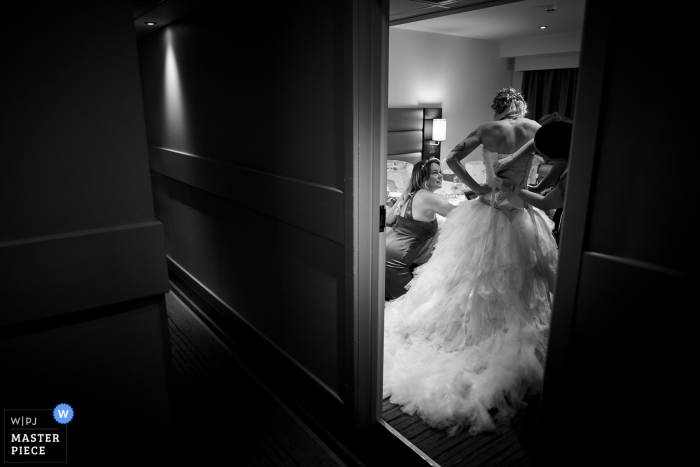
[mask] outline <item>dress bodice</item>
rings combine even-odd
[[[516,160],[512,167],[498,174],[499,178],[507,179],[513,182],[521,188],[525,186],[532,161],[534,155],[530,155]],[[486,171],[486,182],[489,186],[493,186],[495,177],[493,166],[496,161],[510,156],[510,154],[500,154],[496,152],[489,151],[484,147],[482,154],[483,161]],[[524,208],[524,203],[522,199],[511,192],[503,192],[497,189],[495,190],[496,201],[496,206],[500,208]],[[491,194],[481,196],[482,200],[490,203],[491,199]]]
[[[413,269],[419,265],[425,263],[430,259],[437,235],[438,227],[437,220],[429,221],[421,221],[413,218],[412,205],[415,192],[408,199],[404,215],[397,215],[395,223],[392,230],[386,238],[385,300],[394,300],[406,293],[406,286],[413,277]]]

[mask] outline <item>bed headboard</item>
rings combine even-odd
[[[433,152],[437,146],[429,145],[432,135],[432,120],[436,118],[442,118],[442,108],[388,108],[388,117],[387,159],[405,161],[413,164],[423,159],[439,156],[439,152]]]

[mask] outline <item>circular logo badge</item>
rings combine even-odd
[[[61,424],[66,424],[73,419],[74,412],[71,406],[65,403],[61,403],[56,406],[53,412],[53,416],[56,421]]]

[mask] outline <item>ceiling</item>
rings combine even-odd
[[[441,34],[497,41],[579,32],[583,30],[583,21],[585,0],[530,0],[482,1],[460,2],[456,0],[448,0],[441,2],[426,0],[391,0],[391,8],[390,19],[392,27]],[[418,15],[408,19],[400,18],[408,10],[434,16],[421,20]],[[457,6],[469,11],[460,12],[458,7],[455,12],[450,12],[444,7]],[[548,13],[546,8],[556,4],[556,11]],[[547,25],[546,30],[538,29],[543,25]],[[460,6],[471,3],[471,7]]]
[[[207,6],[210,0],[132,0],[133,13],[136,36],[138,38],[166,26],[170,23],[191,13]],[[149,22],[157,23],[152,26],[145,24]]]
[[[397,28],[495,41],[578,32],[582,31],[585,0],[390,0],[390,26]],[[207,5],[210,0],[132,0],[137,38],[140,37]],[[547,6],[556,5],[556,11],[548,13]],[[146,21],[158,22],[157,26],[145,26]],[[548,29],[538,29],[542,25],[546,25]]]

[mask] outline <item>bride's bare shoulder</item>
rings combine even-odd
[[[517,130],[516,133],[517,134],[528,139],[532,139],[537,131],[541,126],[539,123],[533,120],[525,118],[522,118]]]
[[[518,119],[521,121],[522,125],[531,128],[538,129],[542,126],[536,121],[528,118],[520,118],[522,119]]]

